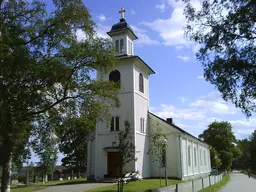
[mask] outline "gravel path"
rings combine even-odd
[[[256,192],[256,179],[252,178],[252,177],[250,178],[244,174],[239,172],[234,172],[230,174],[231,176],[230,181],[219,191],[222,192]]]

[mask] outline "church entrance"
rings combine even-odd
[[[121,156],[120,152],[108,152],[107,166],[108,176],[113,177],[118,177],[120,173],[121,169]]]

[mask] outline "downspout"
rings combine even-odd
[[[180,172],[181,176],[181,181],[183,178],[183,163],[182,165],[183,160],[182,162],[183,159],[181,147],[181,135],[179,135],[179,144],[180,158],[180,166],[181,170],[180,168],[181,174]]]

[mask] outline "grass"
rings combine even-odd
[[[124,192],[135,192],[133,191],[139,192],[143,192],[150,189],[155,189],[160,188],[160,180],[158,179],[145,179],[145,180],[133,182],[129,182],[129,183],[124,185]],[[85,192],[116,192],[117,190],[117,185],[111,185],[113,186],[102,187],[87,191]],[[183,181],[177,180],[168,180],[168,185],[171,185],[182,182]],[[164,187],[164,182],[165,182],[162,178],[161,184],[162,182],[162,187]]]
[[[47,188],[48,186],[55,185],[67,185],[78,184],[85,183],[87,180],[84,178],[78,178],[80,179],[70,180],[54,181],[50,181],[46,183],[43,184],[42,182],[36,183],[32,183],[28,186],[12,186],[11,192],[30,192],[39,190]]]
[[[30,192],[39,190],[47,188],[47,187],[46,185],[32,184],[26,187],[18,187],[11,189],[11,192]]]
[[[230,179],[230,175],[228,174],[226,174],[221,181],[215,184],[200,191],[201,192],[218,192],[222,187],[228,183]]]

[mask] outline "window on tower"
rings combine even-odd
[[[121,80],[121,75],[119,71],[117,70],[112,71],[109,75],[109,81],[115,82],[117,85],[119,89],[121,87],[120,83],[121,84],[120,78]]]
[[[140,131],[143,133],[145,133],[145,119],[144,118],[140,118]]]
[[[139,77],[139,91],[143,93],[144,93],[144,81],[143,76],[140,72]]]
[[[115,43],[115,48],[117,54],[119,51],[119,40],[116,40]]]
[[[119,131],[119,117],[112,117],[111,120],[110,127],[110,131]]]
[[[120,41],[120,48],[119,53],[124,53],[124,40],[122,38]]]

